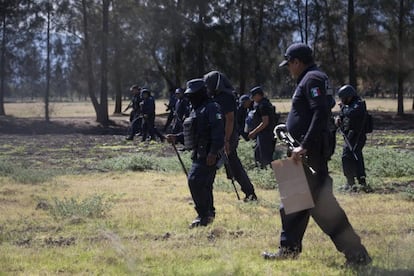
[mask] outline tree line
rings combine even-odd
[[[247,93],[254,85],[262,85],[269,97],[290,97],[293,83],[285,70],[279,70],[278,66],[288,45],[294,42],[305,42],[313,48],[316,61],[321,68],[329,74],[332,87],[338,87],[346,83],[354,85],[364,96],[393,97],[398,101],[397,114],[404,114],[403,97],[413,97],[414,91],[413,71],[414,41],[414,1],[406,0],[303,0],[285,1],[255,0],[78,0],[0,0],[1,38],[0,73],[0,115],[6,115],[4,107],[5,99],[20,98],[45,99],[45,120],[49,120],[48,107],[49,100],[62,100],[89,99],[95,108],[97,121],[108,124],[108,98],[113,98],[116,103],[114,113],[121,113],[122,98],[128,96],[128,88],[134,83],[151,88],[156,97],[167,97],[169,92],[185,85],[186,80],[198,77],[211,70],[223,71],[231,79],[238,93]]]

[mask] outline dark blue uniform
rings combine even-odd
[[[141,110],[143,118],[142,133],[142,141],[146,141],[146,140],[149,134],[151,140],[156,140],[155,135],[157,135],[160,139],[163,142],[164,138],[161,134],[155,127],[155,101],[153,97],[151,96],[147,96],[149,97],[143,99],[141,106]]]
[[[276,142],[274,138],[273,129],[277,122],[274,120],[276,120],[274,107],[267,98],[263,97],[261,101],[255,104],[254,121],[262,122],[262,116],[268,116],[269,122],[265,129],[259,132],[256,137],[256,144],[254,154],[256,163],[259,163],[261,168],[264,168],[268,165],[273,161],[273,155],[275,147]]]
[[[170,126],[173,120],[174,116],[175,108],[177,100],[178,100],[175,94],[173,89],[170,93],[169,102],[168,102],[166,111],[170,112],[168,114],[167,120],[164,127],[164,131],[168,131],[167,130]]]
[[[195,208],[200,218],[215,217],[215,212],[213,194],[213,184],[217,169],[215,165],[209,166],[205,163],[208,153],[217,154],[224,148],[224,125],[219,105],[209,100],[205,100],[196,110],[192,110],[190,117],[193,117],[192,142],[193,140],[192,157],[192,166],[188,175],[188,183],[191,194],[195,204]]]
[[[253,102],[251,102],[251,104],[249,108],[245,108],[242,104],[239,104],[237,111],[237,120],[236,118],[237,124],[237,128],[239,132],[240,137],[241,136],[247,141],[249,140],[248,135],[248,129],[246,133],[246,131],[245,127],[246,123],[246,119],[250,110],[253,109]]]
[[[236,100],[234,94],[230,92],[226,92],[222,91],[215,95],[213,100],[219,104],[223,115],[223,119],[225,120],[225,115],[231,112],[235,113],[234,114],[234,119],[233,130],[229,140],[230,147],[230,151],[228,155],[230,171],[227,167],[227,173],[230,178],[232,173],[236,180],[240,185],[242,190],[246,195],[246,199],[252,196],[256,197],[254,187],[251,182],[245,170],[242,165],[240,160],[237,154],[237,149],[239,141],[239,133],[237,127],[237,105]]]
[[[142,131],[141,127],[142,125],[142,117],[140,103],[142,99],[139,93],[135,94],[134,94],[131,100],[131,104],[132,110],[130,114],[130,126],[128,130],[129,137],[127,138],[128,140],[132,140],[135,135],[136,134]]]
[[[180,98],[182,99],[177,99],[174,110],[174,116],[172,128],[172,133],[175,134],[183,131],[183,122],[185,118],[189,116],[189,109],[190,107],[188,99],[184,98]]]
[[[341,108],[340,116],[342,123],[341,129],[348,139],[353,150],[349,149],[346,144],[343,147],[342,161],[344,176],[349,179],[348,183],[352,185],[356,176],[360,183],[361,184],[365,185],[365,176],[366,178],[364,160],[362,151],[366,141],[366,135],[364,125],[364,117],[367,115],[365,103],[359,96],[354,96],[348,105],[342,105]],[[356,155],[357,161],[354,155]]]
[[[327,160],[324,136],[328,130],[328,120],[330,109],[326,95],[328,77],[314,65],[309,67],[299,76],[297,87],[292,98],[292,106],[287,119],[287,129],[294,138],[300,142],[303,148],[307,150],[308,164],[317,172],[313,176],[308,168],[304,166],[306,176],[315,204],[314,208],[287,215],[285,214],[283,204],[280,209],[282,224],[282,231],[280,237],[280,246],[290,252],[299,253],[302,249],[302,241],[310,216],[312,216],[321,229],[330,237],[339,251],[344,253],[348,260],[353,260],[367,253],[358,236],[351,226],[345,213],[338,203],[332,192],[332,180],[328,174]]]

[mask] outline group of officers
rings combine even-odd
[[[338,250],[344,254],[348,265],[365,265],[371,262],[369,254],[351,225],[346,215],[333,194],[332,179],[328,173],[328,163],[334,147],[331,143],[334,138],[329,123],[333,121],[347,139],[351,147],[346,142],[342,157],[344,173],[347,180],[346,189],[355,189],[355,178],[366,192],[371,191],[365,180],[365,170],[362,151],[366,138],[359,116],[367,111],[365,105],[352,86],[346,85],[338,89],[341,111],[334,119],[330,110],[336,105],[333,96],[328,93],[329,88],[327,75],[315,65],[311,48],[304,43],[295,43],[287,48],[284,58],[279,67],[287,68],[297,85],[293,94],[291,108],[286,121],[287,132],[300,144],[291,151],[291,158],[299,164],[306,158],[305,174],[315,204],[314,208],[290,214],[286,214],[282,203],[280,209],[282,226],[279,249],[276,253],[266,252],[262,254],[265,259],[296,259],[302,251],[302,240],[311,215],[319,226],[331,239]],[[213,183],[217,171],[224,163],[228,177],[236,179],[245,195],[244,202],[257,201],[255,190],[237,154],[239,137],[256,140],[255,159],[259,167],[264,168],[272,162],[275,143],[273,129],[279,120],[274,107],[265,96],[261,87],[257,86],[251,89],[249,95],[243,95],[237,100],[232,86],[228,78],[220,71],[211,71],[200,78],[188,80],[185,90],[176,89],[177,98],[186,103],[186,108],[180,109],[180,105],[176,103],[172,131],[166,135],[167,141],[174,144],[181,141],[187,149],[192,151],[192,164],[188,176],[188,184],[195,206],[197,217],[190,223],[190,228],[210,225],[216,216],[213,194]],[[316,173],[309,172],[310,166]]]

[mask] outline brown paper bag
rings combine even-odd
[[[289,158],[290,159],[276,160],[271,163],[279,188],[280,197],[286,214],[289,214],[304,210],[309,209],[314,207],[314,203],[307,180],[305,174],[303,166],[301,163],[296,164],[293,159]]]

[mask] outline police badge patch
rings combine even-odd
[[[319,87],[315,87],[310,89],[310,94],[312,98],[314,98],[320,96],[322,94],[320,89]]]

